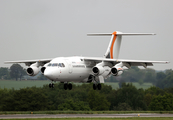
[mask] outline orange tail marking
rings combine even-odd
[[[112,60],[113,58],[113,49],[116,38],[116,33],[118,32],[113,32],[112,35],[114,35],[113,39],[110,50],[110,56]]]

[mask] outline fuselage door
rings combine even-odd
[[[66,59],[67,60],[65,60],[68,65],[69,73],[72,73],[73,69],[72,70],[72,65],[71,61]]]

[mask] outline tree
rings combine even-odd
[[[114,107],[114,110],[123,111],[131,111],[133,109],[126,103],[119,103],[117,107]]]
[[[156,86],[160,88],[164,88],[164,86],[163,82],[166,77],[165,73],[161,72],[158,72],[156,75],[156,80],[157,78],[156,82]]]
[[[147,93],[144,98],[144,100],[147,106],[148,107],[151,102],[152,98],[152,95],[149,93]]]
[[[74,110],[79,111],[80,110],[85,111],[83,110],[87,111],[90,110],[89,104],[85,102],[81,101],[75,101],[74,103],[73,99],[67,99],[65,102],[59,105],[58,106],[58,110]]]
[[[109,110],[110,104],[107,100],[104,94],[99,93],[99,92],[94,90],[90,90],[88,94],[88,101],[91,109],[95,111],[98,110]]]
[[[47,100],[48,100],[44,93],[42,92],[40,88],[32,87],[30,88],[23,88],[19,90],[16,90],[14,94],[13,95],[13,100],[12,104],[13,103],[12,107],[14,107],[14,110],[17,111],[28,111],[32,110],[36,111],[41,110],[46,110],[47,104],[48,104]]]
[[[164,90],[159,88],[160,87],[151,86],[151,87],[145,90],[145,94],[158,95],[160,94],[163,95],[165,94],[165,91]]]
[[[157,110],[164,111],[169,111],[173,110],[173,101],[172,103],[173,99],[173,95],[169,93],[165,93],[165,95],[161,96],[162,95],[154,96],[149,106],[150,109],[152,110],[156,110],[159,111]]]
[[[126,103],[127,107],[129,105],[132,109],[133,110],[146,110],[147,108],[147,106],[145,102],[144,101],[144,90],[142,89],[138,89],[130,83],[126,84],[127,83],[123,83],[122,86],[122,88],[118,89],[117,92],[113,95],[111,95],[115,98],[113,102],[112,104],[111,102],[111,105],[117,108],[119,104],[119,106],[119,107],[123,107],[124,105],[125,104],[120,104],[121,103]]]
[[[0,69],[0,79],[10,79],[9,70],[8,68],[2,67]]]
[[[161,72],[157,73],[157,81],[156,86],[163,89],[165,88],[169,88],[173,87],[173,71],[171,70],[166,70],[165,73]]]
[[[156,83],[156,74],[154,69],[147,68],[146,71],[144,82],[149,82],[153,84],[154,86]]]
[[[21,79],[26,73],[24,69],[22,69],[24,68],[20,66],[22,65],[17,64],[13,64],[10,68],[10,74],[11,78],[17,79],[16,80],[16,82],[19,77],[20,79],[21,81]]]

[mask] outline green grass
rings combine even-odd
[[[0,80],[0,88],[4,88],[13,89],[11,88],[17,89],[29,87],[36,86],[37,87],[41,87],[46,84],[49,84],[51,82],[47,80],[24,80],[20,81],[10,80]]]
[[[29,87],[35,86],[37,87],[41,87],[46,84],[48,84],[51,82],[48,80],[24,80],[20,81],[10,80],[0,80],[0,88],[4,88],[13,89],[11,88],[17,89]],[[150,87],[151,86],[153,85],[150,83],[144,83],[143,85],[139,85],[139,83],[135,82],[131,83],[138,88],[137,89],[141,88],[146,89]],[[105,84],[112,86],[113,89],[117,89],[119,88],[119,84],[116,82],[117,83],[106,82]],[[81,85],[81,83],[76,83],[77,85]]]
[[[31,112],[33,112],[33,114],[123,114],[138,113],[150,113],[165,114],[173,114],[173,111],[55,111],[57,110],[53,111],[0,111],[0,115],[15,114],[31,114]]]
[[[142,117],[131,117],[127,118],[31,118],[27,119],[29,118],[25,119],[12,119],[15,120],[172,120],[173,118],[169,117],[160,117],[162,118],[156,117],[148,117],[150,118]],[[12,120],[10,119],[4,119],[7,120]]]

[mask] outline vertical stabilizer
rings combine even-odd
[[[109,45],[106,52],[104,56],[105,58],[118,59],[120,48],[122,36],[120,35],[118,36],[116,35],[122,33],[120,32],[116,32],[118,31],[114,32],[113,31],[112,35]]]

